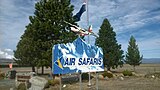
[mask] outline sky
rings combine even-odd
[[[93,31],[97,34],[104,19],[107,18],[116,33],[116,38],[118,42],[118,43],[122,45],[122,50],[127,51],[128,43],[131,35],[133,35],[135,38],[139,48],[141,55],[143,55],[143,58],[160,58],[160,0],[89,0],[88,5],[89,25],[92,25],[93,29]],[[33,16],[34,14],[34,7],[35,3],[39,0],[0,0],[0,58],[13,58],[13,50],[16,50],[16,46],[21,36],[24,32],[25,28],[25,26],[27,26],[30,21],[29,20],[29,16]],[[71,4],[74,5],[74,9],[73,14],[76,14],[80,8],[84,1],[85,0],[71,0]],[[82,16],[80,21],[78,23],[80,27],[87,28],[87,12],[84,12]],[[90,36],[90,44],[94,44],[95,40],[94,36]]]

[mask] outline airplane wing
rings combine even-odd
[[[64,21],[65,23],[70,25],[78,29],[81,28],[77,26],[70,23],[66,21]]]
[[[87,31],[77,26],[70,23],[66,21],[63,21],[66,23],[72,26],[73,27],[74,27],[80,31]]]
[[[74,27],[70,27],[71,31],[76,32],[76,33],[80,31]]]
[[[74,27],[69,27],[72,29],[70,30],[82,36],[89,34],[87,33],[89,32],[82,30],[84,29],[80,29],[80,30]]]

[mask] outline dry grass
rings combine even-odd
[[[136,66],[136,73],[141,74],[146,74],[151,73],[160,72],[160,64],[141,64],[140,66]],[[132,66],[131,66],[127,64],[123,64],[125,65],[121,68],[115,69],[111,71],[123,72],[125,70],[134,71]]]
[[[136,76],[130,76],[124,77],[124,80],[121,80],[118,76],[117,78],[113,78],[105,80],[100,80],[97,82],[99,82],[98,86],[98,90],[159,90],[160,88],[160,78],[148,78],[147,76],[147,78],[144,76],[149,74],[149,75],[153,73],[160,73],[160,64],[141,64],[141,65],[136,67],[136,74],[140,75],[138,77]],[[92,85],[90,89],[88,86],[87,87],[88,83],[89,82],[83,82],[82,85],[82,90],[96,90],[96,82],[95,78],[91,80]],[[119,68],[111,71],[114,71],[114,74],[119,74],[125,70],[133,71],[133,67],[132,67],[129,65],[125,64],[123,68]],[[79,88],[79,82],[78,82],[74,84],[64,84],[67,86],[64,88],[62,87],[63,90],[78,90]],[[57,86],[55,87],[51,87],[47,90],[59,90],[59,87]]]
[[[149,75],[153,73],[160,73],[160,64],[141,64],[141,65],[136,67],[136,74],[140,75],[138,76],[130,76],[124,77],[124,80],[122,80],[118,77],[116,78],[112,78],[105,80],[99,80],[99,82],[98,86],[99,90],[159,90],[160,88],[160,78],[154,77],[156,78],[151,78],[145,77],[145,75]],[[91,88],[88,88],[88,82],[82,82],[82,90],[96,90],[96,81],[94,77],[91,81],[92,85]],[[125,70],[133,71],[133,67],[129,65],[125,64],[123,68],[120,68],[112,70],[114,73],[115,74],[120,74]],[[62,90],[75,90],[79,89],[79,82],[71,84],[65,84],[66,86],[67,87],[62,87]],[[31,71],[31,68],[29,67],[23,67],[21,68],[12,68],[14,69],[18,72]],[[54,85],[56,86],[52,86],[49,88],[45,90],[59,90],[59,85]],[[0,68],[0,69],[2,72],[6,72],[9,71],[9,68]],[[45,69],[45,73],[50,73],[51,71],[51,69],[47,68],[49,69]],[[40,73],[40,69],[41,70],[40,68],[38,72]],[[63,86],[63,84],[61,85]]]

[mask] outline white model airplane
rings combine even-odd
[[[79,27],[68,22],[64,21],[66,23],[72,26],[71,28],[70,26],[71,30],[72,31],[80,35],[81,36],[92,35],[96,37],[99,37],[97,35],[92,32],[92,25],[89,26],[88,30],[83,29]]]

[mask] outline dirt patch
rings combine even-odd
[[[13,79],[2,79],[4,80],[0,80],[0,90],[10,90],[10,88],[13,88],[14,90],[15,86],[15,80]]]

